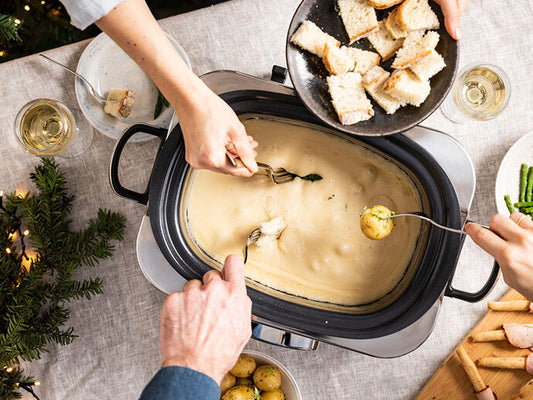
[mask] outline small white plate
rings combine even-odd
[[[77,68],[77,72],[84,77],[105,97],[111,88],[124,88],[131,89],[136,92],[134,105],[132,113],[126,118],[116,118],[104,112],[104,104],[100,103],[94,99],[87,85],[79,79],[75,79],[75,88],[77,100],[83,113],[92,126],[101,133],[114,139],[118,139],[126,128],[135,123],[145,123],[161,127],[168,127],[173,113],[172,107],[164,108],[158,118],[154,120],[153,115],[158,93],[157,88],[153,82],[135,62],[112,40],[104,32],[91,41],[81,55]],[[189,59],[179,44],[171,37],[167,35],[169,39],[187,65],[190,67]],[[154,137],[147,135],[135,135],[132,141],[143,141]]]
[[[505,195],[508,194],[513,204],[518,202],[520,186],[520,172],[521,164],[524,163],[529,166],[533,166],[533,131],[518,140],[508,151],[501,162],[497,175],[495,189],[496,204],[498,212],[507,215],[509,214],[504,198]]]

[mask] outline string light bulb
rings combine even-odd
[[[40,384],[40,381],[35,381],[34,384],[36,386],[40,386],[41,382]]]
[[[30,232],[29,230],[25,230],[23,233],[24,236],[28,236]]]
[[[30,10],[30,6],[29,5],[25,5],[24,8],[27,12],[28,11]]]
[[[3,197],[4,193],[3,190],[0,190],[0,197]]]
[[[11,367],[7,368],[6,371],[7,373],[11,373],[13,370],[13,368]]]
[[[14,20],[15,25],[19,25],[21,22],[21,20],[17,18],[17,19]]]
[[[10,248],[6,248],[5,250],[7,254],[11,254],[11,249]]]

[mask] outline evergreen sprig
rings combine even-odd
[[[40,358],[42,353],[47,351],[47,343],[54,342],[64,346],[76,338],[72,327],[65,327],[71,315],[66,303],[74,299],[87,298],[102,293],[102,281],[97,277],[80,281],[73,278],[75,271],[84,265],[93,266],[102,260],[111,256],[114,250],[112,240],[121,240],[126,219],[119,214],[100,209],[96,217],[89,220],[85,229],[78,231],[71,231],[69,218],[72,208],[74,197],[68,194],[66,178],[53,160],[45,158],[29,177],[34,184],[37,192],[23,196],[5,195],[0,203],[0,399],[20,398],[19,389],[24,389],[33,394],[33,378],[25,375],[18,365],[21,360],[30,361]],[[23,262],[28,263],[20,238],[14,237],[13,232],[21,232],[21,225],[31,233],[25,239],[36,254],[32,259],[28,269],[23,266]],[[14,369],[9,374],[3,366],[10,366]]]
[[[21,41],[18,31],[22,24],[22,20],[18,24],[15,22],[16,18],[14,16],[6,14],[0,14],[0,39],[6,41]]]

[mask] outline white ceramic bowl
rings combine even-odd
[[[288,369],[275,359],[263,353],[251,350],[244,350],[243,353],[255,359],[257,366],[268,364],[278,367],[281,373],[282,380],[281,381],[281,389],[285,395],[285,400],[302,400],[301,394],[297,384],[294,378],[291,374]]]

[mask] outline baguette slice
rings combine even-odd
[[[326,43],[333,47],[339,47],[340,43],[338,40],[321,30],[317,25],[310,21],[304,21],[292,36],[290,40],[291,42],[305,50],[322,58],[324,55],[324,48]]]
[[[379,30],[372,32],[368,37],[368,39],[372,45],[378,52],[381,56],[383,61],[388,59],[395,55],[396,51],[401,47],[403,43],[403,39],[394,39],[390,33],[386,28],[384,20],[378,22]]]
[[[367,36],[374,30],[378,29],[378,25],[375,10],[366,0],[337,0],[340,15],[342,19],[350,40],[349,43],[351,44],[359,39]]]
[[[428,80],[420,80],[412,73],[406,69],[404,70],[396,70],[386,82],[384,88],[384,92],[402,102],[403,101],[417,107],[424,102],[430,92],[430,85]]]
[[[393,38],[396,39],[404,38],[408,35],[409,31],[403,28],[396,22],[396,17],[395,19],[398,9],[399,8],[396,8],[392,11],[391,11],[385,21],[385,25],[387,29]]]
[[[384,84],[390,78],[390,73],[379,66],[376,66],[366,73],[363,78],[363,85],[366,90],[377,103],[385,110],[387,114],[394,114],[398,109],[407,103],[404,101],[400,101],[384,92]]]
[[[395,59],[391,67],[399,69],[406,68],[420,59],[429,55],[435,48],[439,40],[439,36],[437,32],[431,31],[424,35],[421,31],[415,31],[417,32],[410,33],[404,41],[402,47],[397,51]]]
[[[416,30],[427,30],[438,29],[441,27],[437,16],[429,4],[427,0],[405,0],[398,8],[395,18],[396,21],[400,26],[409,31]]]
[[[347,51],[347,47],[339,47],[331,46],[327,42],[324,49],[323,63],[330,74],[334,75],[338,75],[353,71],[355,67],[355,59],[349,51]]]
[[[127,89],[122,89],[114,88],[109,91],[106,103],[104,109],[105,112],[113,116],[125,118],[129,116],[132,111],[134,103],[135,97],[135,91]]]
[[[369,3],[376,9],[384,9],[389,8],[393,6],[402,2],[404,0],[368,0]]]
[[[409,68],[419,79],[424,80],[430,79],[432,77],[442,70],[446,65],[444,60],[440,54],[433,50],[429,55],[420,59],[414,63],[409,66]]]
[[[362,79],[360,74],[356,72],[351,72],[341,75],[332,75],[327,77],[328,88],[332,98],[332,104],[339,117],[340,122],[344,125],[351,125],[361,121],[367,120],[373,116],[374,112],[371,103],[366,96],[362,83]]]

